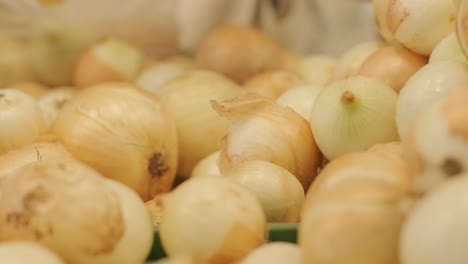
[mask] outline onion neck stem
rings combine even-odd
[[[349,91],[345,91],[341,96],[341,102],[345,105],[350,105],[354,103],[355,101],[355,97],[353,93]]]

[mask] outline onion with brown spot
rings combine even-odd
[[[190,179],[178,186],[163,200],[163,216],[159,225],[160,235],[162,245],[169,257],[190,256],[204,263],[222,264],[233,263],[247,255],[250,251],[266,242],[266,220],[261,205],[253,194],[247,189],[241,185],[220,177],[201,177]]]
[[[91,166],[105,176],[125,184],[137,192],[146,201],[152,198],[155,194],[169,191],[174,181],[177,164],[177,139],[176,128],[173,120],[162,108],[158,99],[149,93],[130,84],[118,83],[108,83],[90,87],[81,91],[75,98],[67,103],[60,112],[52,128],[52,132],[56,135],[58,139],[72,154],[76,158]]]

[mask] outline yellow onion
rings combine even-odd
[[[384,81],[398,93],[402,88],[410,77],[428,62],[427,58],[416,54],[402,47],[389,46],[379,49],[366,58],[366,59],[362,64],[357,74],[359,75],[377,78]]]
[[[271,264],[303,264],[302,254],[299,247],[295,244],[286,242],[272,242],[261,246],[252,251],[252,252],[239,262],[239,264],[262,264],[266,263]]]
[[[274,71],[268,71],[255,75],[251,78],[246,81],[243,85],[244,89],[250,92],[255,92],[261,95],[269,98],[274,100],[283,93],[292,88],[304,83],[297,74],[289,71],[279,70]]]
[[[466,224],[468,220],[468,211],[464,205],[467,198],[468,180],[468,174],[463,173],[458,177],[450,179],[443,183],[418,202],[406,221],[403,226],[400,239],[400,263],[405,264],[417,264],[421,263],[430,264],[438,264],[442,263],[461,264],[465,263],[468,258],[468,253],[464,246],[468,241],[466,234],[468,232]]]
[[[280,69],[283,63],[282,51],[274,41],[267,35],[259,30],[252,27],[237,25],[223,25],[210,32],[201,43],[196,53],[196,61],[200,67],[219,72],[239,83],[243,83],[254,75],[267,70]]]
[[[138,75],[134,81],[141,87],[147,90],[155,93],[158,89],[165,85],[170,81],[178,77],[190,69],[183,64],[175,62],[160,61],[162,62],[156,62],[146,66]]]
[[[18,82],[12,83],[6,86],[7,88],[19,90],[35,98],[39,98],[49,91],[48,87],[40,83],[34,82],[28,81],[30,82]]]
[[[373,11],[377,28],[380,34],[385,41],[390,43],[394,41],[393,37],[393,33],[390,30],[387,19],[389,10],[388,10],[387,6],[390,0],[372,0],[373,7]]]
[[[304,84],[306,85],[301,85],[288,90],[279,96],[276,100],[278,104],[285,107],[289,107],[301,115],[304,119],[309,120],[310,116],[315,100],[325,86],[322,85]]]
[[[325,55],[309,55],[299,61],[294,69],[295,72],[299,74],[299,76],[307,82],[311,84],[324,85],[329,82],[333,75],[337,61],[335,58]]]
[[[31,143],[38,138],[43,131],[45,126],[41,110],[33,97],[23,92],[12,89],[0,89],[0,154]]]
[[[269,162],[258,160],[250,160],[238,164],[223,174],[228,179],[239,183],[251,191],[257,198],[261,204],[268,222],[298,222],[300,217],[300,213],[304,197],[304,190],[295,176],[285,169],[279,166]]]
[[[414,123],[410,128],[408,137],[404,144],[404,158],[407,163],[409,172],[414,178],[414,190],[425,193],[436,187],[442,182],[468,170],[468,117],[468,111],[466,105],[468,98],[468,90],[466,85],[464,89],[455,90],[450,92],[445,96],[432,103],[423,110],[416,118]]]
[[[266,220],[260,204],[254,195],[246,188],[225,178],[215,177],[201,177],[187,180],[173,190],[163,201],[163,214],[159,228],[162,245],[169,257],[184,256],[191,257],[203,263],[232,263],[246,256],[250,251],[266,242]]]
[[[57,143],[43,142],[36,143],[32,143],[20,148],[15,149],[0,155],[0,178],[1,178],[18,169],[22,168],[23,166],[45,160],[48,160],[65,157],[71,157],[71,155],[62,145]]]
[[[228,119],[232,124],[228,134],[224,136],[221,142],[219,166],[222,174],[242,162],[250,160],[261,160],[273,163],[286,169],[297,177],[306,191],[316,175],[318,166],[321,162],[321,155],[316,144],[309,125],[307,121],[289,107],[283,107],[269,99],[253,93],[249,93],[230,100],[220,101],[212,101],[212,105],[219,115]]]
[[[229,123],[218,116],[216,112],[211,108],[210,100],[225,100],[239,95],[245,91],[230,80],[217,73],[205,70],[194,70],[186,73],[177,78],[158,90],[155,94],[159,97],[164,108],[171,116],[174,120],[177,126],[179,153],[177,174],[185,179],[189,177],[194,166],[202,159],[213,152],[219,149],[219,142],[228,130]]]
[[[107,83],[87,88],[82,91],[62,108],[52,128],[52,132],[56,135],[58,139],[72,154],[76,158],[94,168],[106,177],[122,182],[137,192],[146,201],[158,193],[169,191],[174,181],[177,164],[177,146],[176,129],[173,121],[163,110],[157,98],[131,84],[119,83]]]
[[[409,190],[410,180],[403,167],[384,156],[369,152],[358,152],[342,156],[330,162],[319,174],[307,194],[298,231],[298,243],[301,248],[305,263],[326,263],[347,264],[351,263],[368,264],[391,264],[398,263],[398,245],[400,230],[402,224],[413,203]]]
[[[68,87],[64,87],[62,88],[55,88],[49,91],[43,95],[38,99],[38,103],[43,115],[45,124],[49,130],[55,121],[60,111],[66,103],[72,99],[78,92],[76,88]]]
[[[64,264],[63,260],[59,257],[52,251],[44,247],[39,244],[27,241],[13,241],[11,242],[5,242],[0,244],[0,258],[3,263],[14,264]]]
[[[217,176],[221,175],[218,164],[220,151],[218,150],[207,156],[199,161],[192,170],[191,177]]]

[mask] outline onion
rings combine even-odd
[[[10,84],[6,86],[7,88],[19,90],[35,98],[39,98],[49,91],[48,87],[42,84],[35,82],[16,82]]]
[[[46,125],[49,128],[51,128],[55,121],[59,113],[65,104],[69,101],[77,94],[77,90],[75,88],[67,87],[61,88],[56,88],[49,91],[38,99],[38,103],[41,110],[43,114]]]
[[[249,93],[230,100],[220,101],[212,101],[212,105],[219,115],[228,119],[232,124],[228,134],[223,137],[220,146],[220,157],[219,164],[222,175],[231,168],[243,162],[250,160],[261,160],[273,163],[286,169],[298,178],[305,191],[317,174],[317,169],[321,162],[321,155],[316,144],[309,125],[300,115],[288,107],[282,107],[269,99],[253,93]]]
[[[468,85],[468,67],[466,64],[454,61],[442,61],[435,63],[431,63],[423,67],[414,74],[407,82],[400,92],[396,107],[396,119],[398,131],[401,140],[405,140],[409,129],[416,115],[421,111],[429,104],[433,101],[443,96],[449,91],[464,86]]]
[[[23,147],[15,149],[0,155],[0,179],[5,176],[12,172],[25,166],[40,161],[47,160],[51,160],[64,157],[71,157],[71,155],[61,144],[45,142],[35,143],[29,144]]]
[[[150,213],[153,225],[154,226],[158,226],[161,221],[162,217],[162,209],[163,199],[169,194],[165,193],[163,194],[159,194],[157,195],[152,199],[146,202],[145,205],[147,209]]]
[[[401,0],[397,1],[387,1],[386,12],[380,13],[387,16],[388,27],[395,40],[414,52],[423,55],[429,55],[438,43],[455,29],[455,8],[452,1],[448,0],[429,0],[425,1],[413,0]]]
[[[402,88],[410,77],[428,62],[427,58],[413,53],[410,51],[402,47],[395,47],[392,46],[379,49],[370,55],[362,64],[357,74],[359,75],[378,78],[384,81],[398,93]]]
[[[181,256],[178,256],[174,257],[168,257],[161,259],[157,261],[152,262],[148,262],[148,264],[197,264],[199,263],[195,261],[189,257]]]
[[[224,25],[217,28],[206,36],[204,40],[202,41],[196,54],[196,61],[200,67],[219,72],[225,75],[239,83],[242,83],[256,74],[267,70],[280,69],[283,63],[281,50],[273,40],[266,34],[252,27],[237,25]]]
[[[148,93],[129,84],[121,83],[107,83],[83,89],[75,98],[64,105],[51,129],[58,139],[72,154],[76,158],[94,168],[106,177],[122,182],[137,192],[146,201],[158,193],[169,191],[174,181],[177,164],[177,145],[176,130],[173,120],[163,111],[157,98]]]
[[[337,80],[344,79],[354,75],[358,72],[362,64],[367,58],[369,56],[377,50],[387,45],[386,43],[379,41],[369,41],[356,44],[347,50],[341,55],[336,64],[332,79]]]
[[[28,144],[38,138],[43,131],[45,126],[41,111],[34,98],[21,91],[10,89],[0,89],[0,154]]]
[[[394,41],[393,34],[394,33],[390,30],[387,18],[388,16],[389,10],[387,7],[389,3],[389,0],[372,0],[374,17],[375,17],[375,21],[379,32],[382,37],[385,41],[390,43]]]
[[[460,47],[457,36],[455,32],[453,32],[439,42],[432,52],[429,59],[429,63],[433,63],[446,60],[453,60],[458,61],[464,63],[468,63],[468,61]]]
[[[431,192],[418,203],[414,210],[409,216],[402,229],[400,241],[400,258],[402,264],[417,264],[421,263],[430,264],[438,264],[442,263],[461,264],[465,263],[468,258],[468,253],[465,248],[467,242],[467,229],[466,224],[468,220],[468,211],[466,206],[468,183],[468,175],[464,173],[458,177],[453,178],[442,184]]]
[[[325,87],[321,85],[305,84],[307,85],[301,85],[294,88],[288,90],[279,96],[276,100],[278,104],[285,107],[289,107],[301,115],[304,119],[309,120],[311,111],[316,98],[323,89]]]
[[[383,155],[396,163],[400,166],[406,166],[405,161],[403,157],[403,147],[401,142],[399,141],[395,141],[397,142],[390,142],[381,144],[377,144],[368,149],[367,151],[381,155]]]
[[[209,104],[210,100],[222,100],[234,97],[244,92],[238,85],[221,75],[214,72],[203,70],[194,70],[188,72],[159,89],[156,94],[161,100],[161,102],[165,109],[174,119],[177,126],[178,138],[178,165],[177,174],[185,179],[189,177],[194,166],[202,159],[208,155],[219,149],[219,141],[226,133],[228,129],[229,123],[219,117]]]
[[[468,14],[468,5],[466,1],[458,0],[454,0],[454,1],[459,3],[454,3],[457,8],[456,19],[456,34],[460,47],[464,54],[466,58],[467,55],[468,57],[468,26],[466,22],[466,21]]]
[[[257,160],[250,160],[236,165],[224,174],[228,179],[238,182],[251,191],[257,198],[260,202],[265,213],[266,218],[268,222],[298,222],[300,217],[300,211],[304,198],[304,190],[295,176],[285,169],[269,162]]]
[[[409,190],[409,178],[403,166],[399,166],[387,157],[370,152],[357,152],[342,156],[330,162],[321,172],[307,193],[298,230],[298,243],[302,250],[304,263],[330,263],[345,264],[349,263],[390,264],[398,263],[398,242],[400,229],[406,215],[413,203]]]
[[[314,137],[320,150],[328,160],[332,160],[344,154],[356,151],[366,150],[375,144],[396,141],[399,139],[396,127],[395,118],[395,107],[398,95],[394,90],[381,80],[369,77],[355,76],[347,79],[336,81],[327,86],[317,97],[313,106],[310,121]]]
[[[281,242],[272,242],[257,248],[244,258],[239,264],[262,264],[266,263],[271,264],[286,264],[284,263],[293,264],[302,264],[302,254],[299,247],[293,243]]]
[[[243,86],[247,91],[251,92],[255,92],[261,95],[269,98],[274,100],[283,93],[288,90],[304,83],[297,74],[289,71],[279,70],[273,71],[268,71],[255,75],[244,83]]]
[[[28,47],[26,41],[6,36],[0,36],[0,86],[6,86],[13,83],[18,82],[33,81],[35,78],[34,72],[31,65],[31,58],[29,55]]]
[[[12,242],[5,242],[0,244],[0,258],[3,263],[14,264],[64,264],[63,260],[62,260],[53,252],[42,246],[38,244],[26,241],[14,241]]]
[[[308,83],[313,84],[324,85],[330,81],[333,75],[335,68],[337,62],[335,58],[325,55],[309,55],[298,62],[294,70],[298,75]]]
[[[218,150],[209,155],[202,159],[196,164],[191,173],[191,177],[195,177],[214,176],[220,176],[221,174],[218,164],[219,156],[220,151]]]
[[[461,4],[463,0],[452,0],[456,9],[458,10],[458,9]]]
[[[419,114],[409,131],[409,135],[404,145],[404,155],[409,171],[414,178],[414,189],[419,192],[427,192],[434,188],[442,182],[460,173],[467,172],[468,168],[468,131],[466,128],[468,124],[468,109],[465,107],[468,99],[468,89],[458,89],[450,92],[444,97],[426,107],[424,111]]]
[[[159,228],[162,245],[169,257],[182,256],[192,257],[204,263],[231,263],[242,258],[255,248],[266,242],[266,220],[260,204],[254,195],[244,187],[227,179],[218,177],[201,177],[187,180],[174,189],[163,202],[163,215]]]
[[[165,85],[170,81],[180,76],[188,70],[182,66],[178,64],[174,63],[160,62],[156,62],[144,68],[138,75],[135,82],[141,87],[145,89],[154,93],[160,88]]]
[[[0,186],[1,199],[0,200],[0,241],[19,240],[34,241],[56,252],[68,263],[107,263],[117,252],[119,243],[131,227],[127,226],[122,212],[123,208],[116,192],[107,186],[101,175],[88,167],[74,160],[57,158],[57,159],[46,160],[26,166],[7,177],[3,177]]]
[[[74,82],[77,87],[86,87],[101,83],[113,81],[130,81],[135,79],[144,62],[144,54],[137,48],[122,40],[110,38],[95,43],[81,53],[76,63],[74,75]]]

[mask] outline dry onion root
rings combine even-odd
[[[452,264],[464,264],[468,258],[468,253],[464,246],[468,243],[466,233],[468,232],[466,224],[468,220],[468,211],[465,205],[467,199],[468,179],[468,174],[464,173],[458,177],[450,179],[439,186],[417,203],[414,209],[410,214],[404,224],[401,232],[399,252],[400,252],[400,263],[405,264],[418,264],[422,263],[429,264],[451,263]]]
[[[449,91],[463,87],[468,87],[468,65],[455,61],[442,61],[428,64],[424,66],[413,75],[406,83],[400,92],[397,102],[396,109],[396,119],[399,136],[403,141],[406,139],[409,128],[420,111],[422,111],[425,107],[438,98],[442,97]]]
[[[410,77],[428,62],[427,58],[416,54],[402,47],[389,46],[381,48],[374,52],[369,56],[366,59],[362,64],[357,74],[359,75],[377,78],[384,81],[398,93]]]
[[[78,87],[84,88],[101,83],[113,81],[131,81],[135,79],[138,73],[143,66],[144,60],[144,55],[142,51],[128,43],[122,40],[111,38],[109,38],[95,43],[81,53],[76,62],[74,77],[74,84]]]
[[[215,177],[201,177],[190,179],[184,182],[173,190],[163,201],[163,214],[159,228],[162,245],[169,257],[186,256],[192,257],[202,263],[232,263],[244,257],[252,250],[266,242],[266,220],[261,206],[256,197],[246,188],[225,178]]]
[[[221,174],[242,162],[250,160],[261,160],[273,163],[286,169],[297,177],[306,191],[316,175],[318,166],[321,162],[321,155],[316,144],[309,125],[300,115],[288,107],[282,107],[269,99],[253,93],[249,93],[230,100],[222,101],[212,101],[212,105],[219,115],[228,119],[232,124],[228,134],[221,140],[220,157],[219,163]]]
[[[284,242],[272,242],[261,246],[252,251],[252,252],[239,262],[239,264],[287,264],[302,264],[303,262],[301,249],[295,244]]]
[[[350,263],[371,264],[379,263],[384,264],[393,264],[398,262],[398,243],[400,228],[412,204],[412,199],[409,195],[409,179],[404,168],[385,156],[369,152],[359,152],[345,155],[330,162],[320,173],[307,193],[298,233],[298,243],[302,250],[305,263],[327,263],[346,264]]]
[[[243,84],[243,88],[249,92],[254,92],[271,99],[274,100],[283,93],[292,88],[304,83],[297,74],[289,71],[281,70],[271,70],[254,75],[253,77],[249,79]]]
[[[404,155],[408,168],[409,172],[414,178],[414,189],[418,192],[426,193],[436,187],[442,182],[461,173],[467,172],[468,168],[468,131],[466,128],[468,124],[468,110],[466,107],[468,100],[468,88],[452,91],[442,98],[426,107],[425,111],[418,115],[413,125],[410,129],[409,135],[404,145]]]
[[[224,25],[216,29],[205,37],[196,53],[196,61],[200,67],[219,72],[239,83],[243,83],[254,75],[264,71],[283,68],[283,54],[281,50],[273,40],[266,34],[252,27],[237,25]]]
[[[15,264],[32,264],[30,263],[39,264],[65,264],[62,259],[53,252],[45,247],[44,247],[39,244],[27,241],[13,241],[11,242],[4,242],[0,244],[0,258],[2,261],[2,263]]]
[[[220,151],[216,151],[211,154],[200,160],[197,164],[193,169],[191,173],[191,177],[196,177],[215,176],[220,176],[221,174],[218,163],[219,159],[219,155]]]
[[[313,106],[311,115],[310,122],[315,139],[321,151],[328,160],[331,160],[347,153],[366,150],[372,146],[379,143],[384,143],[399,140],[395,120],[395,107],[398,95],[394,90],[381,80],[369,77],[359,76],[355,76],[347,79],[336,81],[327,86],[317,97]]]
[[[382,16],[386,16],[388,28],[390,32],[385,31],[387,27],[381,27],[384,36],[390,33],[393,37],[393,39],[397,41],[407,48],[418,54],[429,56],[430,54],[439,41],[455,30],[455,8],[451,0],[428,0],[424,1],[414,0],[400,0],[398,1],[386,1],[383,13],[379,11],[377,20],[380,21],[386,19]]]
[[[90,87],[81,91],[77,96],[63,107],[57,118],[52,130],[59,140],[72,154],[76,158],[91,166],[106,177],[114,179],[125,184],[137,192],[146,201],[152,198],[155,194],[169,191],[174,181],[177,164],[177,138],[174,122],[161,107],[158,99],[149,93],[130,84],[117,84],[109,83]]]
[[[124,195],[109,184],[106,179],[92,169],[77,161],[67,158],[58,158],[39,162],[26,166],[3,178],[0,185],[0,192],[2,196],[0,200],[0,241],[21,240],[34,241],[54,251],[70,264],[87,263],[142,263],[146,258],[152,243],[151,222],[143,204],[136,194],[131,194],[133,198]],[[135,219],[142,217],[142,213],[134,213],[139,210],[135,203],[135,198],[141,204],[140,211],[146,214],[147,219]],[[149,228],[139,232],[144,226],[145,220]]]
[[[178,166],[177,173],[181,178],[186,179],[190,177],[192,169],[202,159],[208,155],[219,149],[219,142],[222,137],[228,131],[229,123],[218,116],[216,112],[210,106],[210,100],[225,100],[239,95],[245,92],[242,88],[232,81],[217,73],[205,70],[194,70],[186,73],[175,79],[159,89],[155,94],[159,97],[164,108],[171,116],[176,123],[178,136]]]
[[[279,166],[269,162],[257,160],[250,160],[238,164],[222,175],[228,179],[239,183],[251,191],[257,198],[261,204],[268,222],[298,222],[300,218],[300,213],[304,197],[304,190],[302,186],[295,176],[285,169]]]
[[[45,128],[45,126],[41,110],[33,97],[23,92],[12,89],[0,89],[0,154],[31,143],[38,138]]]
[[[24,166],[37,162],[41,161],[67,157],[71,157],[71,155],[61,144],[45,142],[41,142],[37,143],[33,143],[10,151],[0,155],[0,178],[1,178]]]

